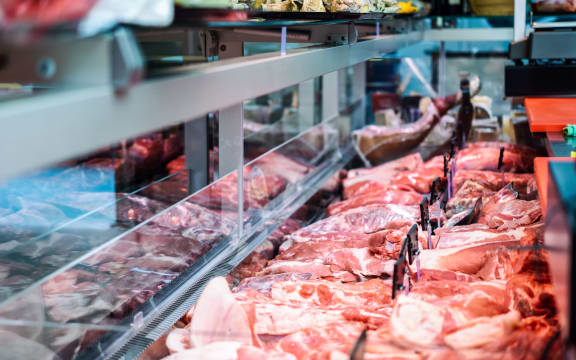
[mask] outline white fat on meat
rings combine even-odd
[[[390,319],[390,328],[393,340],[399,345],[425,347],[432,347],[441,345],[442,331],[447,313],[446,309],[434,305],[425,301],[407,296],[400,296],[395,304],[393,313]]]
[[[191,349],[190,338],[190,333],[189,328],[175,328],[169,332],[166,341],[166,346],[170,354],[172,354],[183,351]]]
[[[240,344],[251,345],[256,344],[252,331],[248,316],[241,305],[232,294],[224,277],[214,277],[207,285],[197,302],[190,323],[190,342],[192,347],[198,347],[220,341],[232,341]]]
[[[497,242],[503,243],[509,241],[518,241],[531,234],[524,228],[518,228],[505,231],[501,231],[490,229],[485,225],[479,224],[471,224],[473,225],[457,226],[450,228],[436,229],[436,248],[440,249],[456,247],[468,245],[473,245],[486,243]]]
[[[484,268],[489,265],[493,267],[495,266],[490,262],[494,255],[500,251],[507,251],[502,247],[516,246],[521,243],[514,241],[508,241],[504,242],[497,242],[467,246],[456,247],[444,249],[422,250],[420,257],[422,269],[428,269],[447,270],[472,275],[479,275]],[[511,274],[498,274],[505,278]],[[481,277],[485,280],[489,280],[494,278],[488,277]],[[501,279],[501,277],[496,277],[493,279]]]
[[[475,348],[485,346],[505,337],[520,326],[521,317],[519,312],[515,311],[510,312],[492,317],[485,317],[473,320],[466,326],[444,337],[444,340],[447,345],[455,349]]]

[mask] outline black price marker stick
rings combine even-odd
[[[407,248],[409,264],[411,265],[416,261],[417,271],[417,281],[421,280],[420,279],[420,260],[419,256],[420,252],[418,238],[418,227],[415,223],[408,233],[406,240],[408,241]]]
[[[406,253],[407,255],[407,249],[408,243],[407,239],[405,239],[402,246],[399,257],[394,265],[393,279],[392,290],[392,299],[396,298],[397,294],[403,290],[408,294],[409,288],[409,281],[407,281],[408,275]]]
[[[430,223],[429,205],[429,201],[425,196],[424,198],[420,204],[420,208],[421,218],[422,229],[426,231],[427,232],[427,236],[428,248],[432,250],[432,243],[431,239],[432,227]]]
[[[502,181],[502,187],[506,186],[505,185],[505,177],[503,165],[503,161],[505,148],[504,147],[500,147],[500,151],[499,156],[498,165],[497,169],[501,171]]]
[[[451,160],[454,156],[455,154],[455,150],[456,136],[458,135],[454,135],[450,140],[450,151],[449,155],[450,155],[449,159]]]
[[[366,328],[365,328],[360,335],[356,341],[352,351],[350,355],[350,360],[364,360],[364,357],[367,339],[367,332]]]
[[[439,197],[439,191],[441,180],[441,179],[442,178],[438,177],[432,182],[430,189],[430,204],[433,204]]]

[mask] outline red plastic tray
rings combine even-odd
[[[525,106],[528,118],[530,129],[533,132],[539,132],[562,131],[566,124],[576,124],[576,98],[525,98]]]
[[[538,157],[534,159],[534,169],[535,173],[542,212],[544,216],[546,215],[547,205],[547,196],[549,173],[549,168],[548,163],[551,161],[575,161],[575,158],[565,157]]]

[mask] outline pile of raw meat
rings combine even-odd
[[[419,205],[434,179],[443,176],[444,165],[441,157],[423,162],[419,155],[411,155],[374,168],[351,170],[344,181],[344,200],[331,204],[327,210],[329,217],[286,235],[276,257],[268,261],[252,259],[250,273],[231,289],[224,278],[215,278],[207,286],[198,302],[144,358],[169,356],[165,359],[348,359],[361,334],[366,331],[363,359],[562,359],[558,320],[545,252],[542,248],[543,225],[539,200],[529,200],[535,187],[531,170],[533,151],[515,145],[492,143],[472,143],[455,156],[454,193],[443,211],[437,202],[430,206],[431,222],[441,225],[432,234],[430,249],[427,233],[421,230]],[[420,270],[415,263],[410,267],[409,292],[402,291],[392,300],[392,276],[402,243],[414,223],[418,225]],[[482,205],[473,223],[461,224],[477,203]],[[504,172],[496,171],[500,146],[506,146],[503,161]]]

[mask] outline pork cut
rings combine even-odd
[[[533,224],[541,218],[542,214],[540,203],[538,200],[527,201],[516,199],[517,194],[507,187],[505,187],[497,193],[489,198],[483,206],[478,219],[478,223],[487,225],[492,228],[501,229],[511,229],[527,225]]]
[[[364,206],[373,205],[398,204],[403,205],[418,205],[422,200],[422,195],[414,191],[387,190],[382,192],[379,191],[370,193],[369,195],[357,196],[348,200],[334,203],[328,206],[327,211],[327,215],[330,216],[334,215],[353,209]]]
[[[295,241],[307,241],[316,237],[320,237],[329,232],[347,232],[372,233],[386,229],[395,229],[414,224],[418,221],[420,215],[418,206],[413,206],[390,204],[378,206],[370,206],[353,209],[330,217],[303,228],[288,236]]]
[[[459,151],[456,156],[456,164],[457,170],[489,170],[494,171],[498,170],[500,150],[498,147],[469,147]],[[505,149],[501,169],[508,172],[529,172],[533,171],[533,166],[534,152],[524,152],[511,148]]]
[[[407,186],[416,191],[420,193],[429,193],[431,184],[435,179],[444,175],[443,168],[434,167],[430,168],[425,168],[413,171],[409,171],[403,172],[397,174],[392,181],[392,185]]]
[[[343,186],[346,188],[359,182],[371,181],[375,181],[383,185],[389,184],[394,175],[401,171],[406,171],[415,170],[423,165],[423,161],[419,153],[415,153],[393,161],[387,162],[379,166],[368,168],[354,169],[349,171],[347,177],[343,182]]]
[[[473,180],[481,184],[486,187],[492,188],[496,191],[503,187],[502,178],[502,173],[495,171],[462,170],[461,170],[456,172],[454,180],[455,191],[457,192],[464,183],[469,180]],[[513,184],[514,189],[520,194],[526,194],[529,192],[528,185],[535,181],[535,178],[533,174],[520,174],[505,172],[504,175],[504,185]]]
[[[273,300],[284,301],[296,304],[319,306],[340,307],[355,306],[374,308],[379,308],[390,304],[391,298],[391,281],[387,282],[379,279],[374,279],[363,282],[348,284],[336,282],[312,280],[302,281],[286,280],[288,281],[278,281],[272,284],[270,292],[270,296]]]

